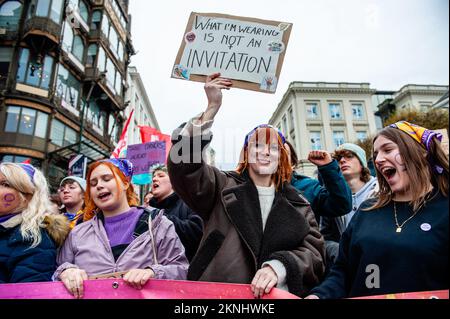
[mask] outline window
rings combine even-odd
[[[321,136],[321,132],[319,131],[311,131],[310,134],[311,149],[314,150],[320,150],[322,149]]]
[[[83,62],[84,48],[84,44],[80,36],[75,36],[73,44],[72,54],[81,62]]]
[[[343,119],[342,111],[341,109],[341,105],[337,103],[329,103],[329,106],[330,116],[332,120],[339,120]]]
[[[21,2],[17,1],[5,1],[0,7],[0,28],[3,28],[9,31],[17,31],[18,29],[22,11],[22,6]]]
[[[359,103],[354,103],[353,102],[352,107],[353,120],[363,120],[364,118],[364,108],[363,104]]]
[[[100,29],[101,25],[102,15],[102,11],[98,10],[94,10],[92,16],[91,24],[90,28],[93,30],[97,30]]]
[[[19,133],[21,133],[27,135],[32,135],[34,131],[36,119],[36,110],[23,108],[22,110],[19,127]]]
[[[29,49],[22,48],[21,53],[19,59],[19,65],[17,73],[17,82],[26,84],[41,88],[47,90],[49,87],[53,72],[53,67],[54,59],[50,56],[46,55],[45,57],[38,55],[35,56],[31,55]]]
[[[114,12],[116,12],[115,13],[123,28],[126,29],[126,22],[123,14],[116,0],[111,0],[110,2]]]
[[[421,112],[425,112],[430,111],[428,110],[432,107],[432,103],[428,102],[420,102],[420,110]]]
[[[7,115],[5,128],[4,132],[17,132],[17,129],[20,115],[21,107],[9,106],[7,109]]]
[[[118,125],[117,125],[115,117],[111,114],[109,115],[108,128],[108,134],[110,135],[113,142],[118,142],[119,138],[118,137]]]
[[[9,70],[10,62],[12,61],[13,53],[13,48],[11,47],[0,47],[0,81],[5,80],[7,79]]]
[[[34,135],[41,138],[46,138],[47,131],[48,115],[48,114],[40,112],[37,112],[38,114],[37,118],[36,127]]]
[[[98,52],[98,48],[97,44],[91,44],[88,48],[86,65],[91,67],[94,66],[96,57]]]
[[[63,65],[59,65],[59,70],[58,74],[56,92],[57,96],[61,97],[63,101],[62,105],[67,108],[68,106],[73,108],[78,109],[79,92],[80,90],[81,84]]]
[[[98,68],[100,72],[104,72],[106,69],[106,55],[104,49],[100,46],[98,50],[99,58],[98,56],[97,67]]]
[[[306,105],[307,113],[307,118],[310,119],[319,119],[320,117],[319,112],[319,108],[317,103],[309,103]]]
[[[288,111],[289,115],[289,121],[290,131],[293,131],[295,127],[294,122],[295,124],[294,116],[292,108],[291,107]]]
[[[363,141],[367,139],[367,132],[365,131],[358,131],[356,132],[357,136],[357,139],[362,142]]]
[[[286,135],[288,131],[288,127],[287,120],[285,116],[283,116],[282,121],[283,128],[282,132]]]
[[[28,14],[28,18],[31,18],[33,16],[43,17],[47,17],[54,21],[55,23],[60,24],[62,15],[64,0],[32,0]]]
[[[102,18],[101,28],[104,35],[109,40],[110,50],[112,51],[116,58],[123,62],[124,59],[124,46],[120,39],[116,30],[113,25],[109,22],[108,16],[105,14],[103,14],[103,20]]]
[[[75,58],[80,62],[83,63],[84,49],[84,45],[83,41],[80,36],[76,35],[75,37],[72,27],[70,23],[66,23],[64,28],[62,48],[67,52],[68,52],[72,53]]]
[[[79,1],[78,6],[79,12],[82,19],[86,22],[88,22],[89,18],[89,11],[84,1]]]
[[[344,131],[333,131],[333,140],[335,148],[336,148],[345,143],[345,138]]]
[[[104,12],[102,21],[101,26],[102,31],[106,38],[107,36],[107,39],[109,35],[109,31],[110,25],[109,20],[106,14]]]
[[[86,116],[86,120],[93,125],[93,126],[98,132],[99,133],[103,134],[104,129],[106,120],[106,117],[105,112],[100,109],[100,107],[95,100],[89,102],[89,106],[87,109]]]
[[[121,95],[122,89],[122,78],[121,74],[117,71],[116,72],[116,79],[115,86],[116,94]]]
[[[48,118],[48,114],[32,109],[23,107],[15,106],[8,106],[7,111],[6,122],[4,132],[19,133],[27,135],[31,135],[42,138],[46,137]]]
[[[51,137],[51,143],[52,143],[58,146],[63,147],[71,145],[76,143],[77,139],[77,135],[76,131],[62,123],[61,121],[55,119],[54,118],[52,122]]]

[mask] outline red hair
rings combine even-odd
[[[278,134],[274,129],[267,127],[257,129],[253,136],[250,137],[249,140],[255,139],[259,141],[269,141],[271,136],[277,136],[277,142],[280,152],[277,170],[272,176],[272,181],[275,186],[277,190],[280,190],[284,182],[290,182],[292,175],[293,170],[289,162],[289,156],[282,142],[281,138]],[[249,164],[248,159],[248,145],[244,145],[241,151],[239,164],[236,170],[239,174],[241,174],[248,169]],[[264,136],[261,136],[261,130],[265,135],[265,140],[263,138]]]
[[[126,191],[126,195],[129,206],[138,206],[139,201],[137,196],[134,191],[134,188],[129,179],[115,166],[111,163],[107,162],[103,162],[97,161],[90,165],[88,170],[87,177],[87,184],[85,196],[85,205],[83,221],[88,221],[94,217],[98,208],[94,202],[90,194],[91,187],[89,182],[93,171],[101,165],[107,166],[112,172],[118,188],[119,188],[119,179],[125,184],[130,184]]]

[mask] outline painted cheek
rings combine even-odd
[[[8,193],[3,196],[4,206],[6,207],[10,207],[15,200],[16,200],[16,196],[14,194]]]

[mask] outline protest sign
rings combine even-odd
[[[178,54],[175,61],[171,76],[174,78],[201,82],[205,82],[205,76],[219,71],[222,77],[232,79],[234,87],[268,93],[275,93],[279,79],[292,27],[291,23],[282,22],[212,13],[198,13],[192,12],[189,19]]]
[[[158,142],[152,142],[141,144],[129,145],[127,151],[127,159],[132,162],[134,171],[132,183],[138,185],[145,185],[151,183],[151,176],[149,172],[150,167],[155,164],[164,164],[166,159],[166,146],[165,142],[156,141]]]

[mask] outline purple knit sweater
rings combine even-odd
[[[108,238],[110,242],[110,246],[113,247],[120,245],[126,244],[130,244],[133,240],[133,234],[138,220],[140,216],[143,211],[133,206],[131,209],[119,215],[112,217],[105,217],[104,221],[104,225]]]

